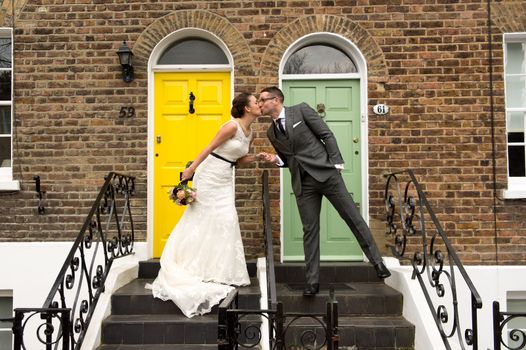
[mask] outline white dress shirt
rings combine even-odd
[[[278,117],[279,118],[276,118],[274,122],[276,123],[281,122],[284,130],[286,131],[285,114],[285,108],[282,108],[282,109]],[[284,163],[279,156],[279,155],[276,154],[276,159],[277,157],[276,164],[276,165],[280,167],[284,165]],[[344,164],[334,164],[335,168],[338,169],[343,170],[344,168]]]

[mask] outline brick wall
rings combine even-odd
[[[258,91],[265,86],[278,83],[277,72],[282,53],[296,40],[312,32],[334,32],[352,40],[363,54],[368,64],[370,216],[375,235],[381,243],[385,243],[383,192],[386,172],[407,168],[414,169],[448,234],[465,262],[477,264],[495,264],[491,120],[489,90],[486,3],[481,1],[400,0],[267,1],[158,1],[151,3],[140,1],[35,0],[19,3],[15,8],[15,89],[14,176],[21,181],[22,191],[15,193],[0,193],[0,239],[33,241],[70,239],[76,235],[107,172],[118,171],[138,176],[138,196],[134,203],[139,240],[146,238],[147,82],[147,60],[152,49],[164,36],[177,29],[194,27],[212,31],[225,42],[235,59],[235,91]],[[523,2],[503,1],[492,4],[493,21],[495,132],[497,188],[506,188],[505,128],[502,65],[502,32],[526,30],[526,7]],[[262,254],[260,186],[261,166],[237,170],[237,203],[247,255],[253,257]],[[521,264],[526,257],[526,202],[496,199],[499,263]],[[123,83],[116,52],[122,40],[128,41],[136,56],[135,79],[132,83]],[[279,172],[273,168],[271,172],[275,241],[279,238]],[[39,174],[46,193],[47,216],[36,215],[36,200],[32,178]],[[255,128],[254,151],[271,150],[264,136],[269,119],[262,116]],[[387,116],[374,116],[372,106],[378,103],[388,104],[392,110]],[[137,110],[135,118],[119,118],[119,107],[131,105]]]

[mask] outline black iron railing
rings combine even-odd
[[[114,259],[132,254],[134,242],[134,229],[130,204],[130,198],[135,192],[135,178],[111,172],[106,176],[105,181],[46,299],[42,308],[33,308],[15,309],[15,314],[13,330],[14,334],[14,350],[27,349],[24,339],[25,334],[36,332],[37,341],[45,345],[45,349],[79,349],[89,325],[100,295],[104,290],[105,282]]]
[[[332,350],[337,350],[339,345],[338,322],[338,304],[334,296],[333,290],[331,290],[325,313],[284,313],[281,301],[274,304],[272,308],[264,310],[237,309],[237,291],[233,291],[223,301],[219,307],[218,344],[218,350],[229,350],[242,348],[248,349],[257,347],[263,339],[263,333],[261,327],[264,318],[268,324],[270,349],[275,350],[296,349],[319,350],[323,349]]]
[[[268,171],[264,170],[262,177],[262,185],[263,207],[263,219],[264,225],[265,247],[266,260],[267,282],[267,294],[268,306],[276,304],[277,300],[276,293],[276,283],[274,262],[273,241],[271,220],[269,188],[268,177]]]
[[[271,219],[271,210],[269,190],[268,171],[264,170],[262,177],[262,187],[263,209],[263,220],[264,226],[265,248],[266,274],[267,294],[267,302],[268,308],[277,308],[277,293],[276,289],[275,266],[273,246],[272,224]],[[272,347],[272,340],[276,334],[271,333],[275,330],[271,327],[268,327],[269,331],[269,343]],[[267,314],[268,324],[272,324],[274,320],[272,318],[274,314]]]
[[[517,328],[512,323],[520,319],[523,324],[526,319],[526,312],[504,312],[500,310],[499,302],[495,301],[493,303],[493,316],[494,350],[501,350],[502,347],[512,350],[526,349],[526,330]],[[503,332],[507,332],[507,336],[503,336]]]
[[[253,348],[259,345],[263,337],[261,317],[269,318],[269,310],[238,309],[238,291],[234,289],[221,303],[218,310],[218,349],[238,349],[238,345],[244,348]]]
[[[40,343],[45,346],[45,349],[55,349],[59,348],[63,350],[67,350],[72,349],[70,335],[71,324],[70,317],[70,309],[56,308],[16,308],[13,326],[13,330],[14,340],[13,349],[24,349],[28,348],[24,342],[24,330],[31,328],[36,330],[36,342]]]
[[[330,297],[327,306],[326,313],[284,313],[282,303],[277,301],[271,221],[269,188],[268,181],[268,171],[265,170],[262,175],[263,189],[263,205],[264,211],[263,215],[267,274],[267,291],[268,309],[259,309],[255,310],[238,308],[238,294],[237,290],[232,291],[220,304],[218,312],[218,348],[222,350],[244,348],[254,348],[264,341],[262,327],[264,321],[268,326],[268,340],[270,349],[282,350],[288,348],[308,349],[315,350],[325,349],[329,350],[338,349],[339,338],[338,331],[338,304],[331,288]],[[298,329],[301,334],[297,335]]]
[[[394,236],[394,243],[391,247],[393,255],[400,260],[409,261],[413,268],[412,279],[417,278],[444,343],[446,349],[452,349],[453,339],[456,337],[461,348],[465,350],[468,345],[474,350],[478,349],[477,326],[477,311],[482,308],[482,300],[436,216],[414,174],[411,170],[407,170],[387,175],[387,183],[384,197],[387,211],[387,234]],[[460,291],[458,287],[460,280],[464,283],[470,296],[471,302],[471,326],[464,329],[461,324],[459,309],[459,301],[457,295]],[[415,251],[408,253],[409,243]],[[456,271],[460,273],[458,281]],[[429,290],[434,289],[434,296]]]

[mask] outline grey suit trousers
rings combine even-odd
[[[310,284],[319,283],[320,249],[319,237],[320,233],[320,216],[322,197],[325,196],[331,203],[348,226],[355,236],[363,251],[372,264],[376,264],[382,261],[380,253],[369,228],[360,213],[350,194],[348,192],[344,182],[339,172],[335,168],[334,173],[326,182],[319,182],[302,169],[301,171],[302,183],[302,191],[296,197],[304,232],[304,248],[306,267],[306,282]]]

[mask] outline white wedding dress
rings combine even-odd
[[[210,155],[196,169],[192,185],[197,191],[197,200],[186,207],[184,214],[174,228],[165,246],[160,260],[161,268],[157,277],[152,284],[145,286],[152,290],[152,295],[165,301],[172,300],[188,318],[209,312],[217,304],[236,286],[241,286],[250,284],[240,232],[238,218],[235,206],[235,192],[233,180],[233,167],[227,162]],[[228,140],[213,152],[233,162],[248,153],[251,135],[246,136],[238,122],[229,121],[237,125],[237,131],[234,137]]]

